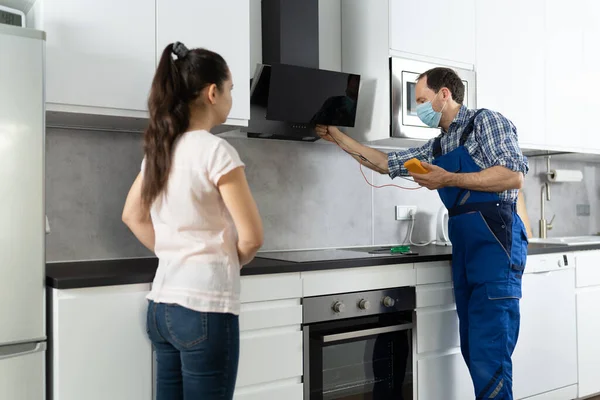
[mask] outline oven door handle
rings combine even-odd
[[[368,329],[356,331],[340,333],[338,334],[326,335],[322,337],[322,343],[333,343],[346,340],[352,339],[356,339],[371,336],[409,330],[414,327],[414,323],[407,323],[403,324],[384,327]]]

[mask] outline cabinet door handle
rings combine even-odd
[[[0,348],[0,360],[6,359],[14,357],[21,356],[41,352],[46,350],[46,342],[39,342],[37,343],[33,343],[19,344],[8,346],[4,348]]]
[[[327,335],[322,338],[323,343],[332,343],[350,339],[355,339],[382,334],[390,333],[409,330],[413,328],[414,324],[412,323],[403,324],[379,328],[375,328],[356,331],[340,333],[339,334]]]

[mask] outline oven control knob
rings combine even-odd
[[[394,306],[395,304],[395,300],[392,298],[388,296],[386,296],[383,300],[383,304],[384,306],[389,308]]]
[[[345,308],[345,306],[342,302],[338,301],[337,301],[333,304],[332,308],[335,313],[340,313],[344,312]]]
[[[370,307],[370,302],[368,300],[364,299],[363,299],[359,301],[358,307],[363,310],[368,310]]]

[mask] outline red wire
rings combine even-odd
[[[359,163],[359,167],[362,175],[365,180],[371,187],[379,189],[382,188],[389,187],[393,187],[405,190],[418,190],[423,188],[421,186],[412,188],[405,187],[393,184],[388,184],[377,186],[369,182],[362,168],[362,164]]]
[[[422,186],[410,188],[397,185],[393,184],[387,184],[378,186],[373,184],[369,182],[362,168],[362,163],[358,162],[361,173],[363,177],[367,184],[374,188],[380,189],[383,188],[389,187],[393,187],[405,190],[418,190],[423,188]],[[358,156],[364,159],[360,154],[353,153],[343,148],[340,144],[333,136],[329,135],[334,141],[337,146],[347,153],[354,156]],[[372,164],[370,161],[369,162]]]

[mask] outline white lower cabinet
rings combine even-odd
[[[438,355],[417,360],[417,372],[418,380],[417,384],[418,394],[418,400],[435,400],[446,399],[451,400],[474,399],[474,391],[469,372],[460,351],[457,348],[453,354]]]
[[[515,399],[524,399],[577,384],[577,341],[575,303],[575,268],[523,274],[523,297],[521,301],[521,321],[519,338],[513,357],[513,385]],[[546,264],[550,266],[558,265],[551,260],[560,256],[552,256]],[[557,397],[562,400],[568,400],[572,397]],[[531,257],[534,263],[536,258]]]
[[[240,359],[234,400],[303,400],[302,376],[303,372],[303,340],[302,329],[301,280],[299,274],[274,275],[243,277],[242,282],[242,302],[240,314]]]
[[[600,251],[530,256],[523,280],[520,335],[513,357],[514,396],[518,400],[568,400],[600,394],[598,363],[600,359],[600,275]],[[49,396],[54,400],[147,400],[152,398],[152,350],[145,331],[146,296],[151,285],[141,284],[68,290],[49,289],[50,306]],[[297,273],[242,277],[240,324],[240,360],[234,400],[300,400],[304,398],[303,375],[302,299],[307,290],[321,293],[327,289],[316,279],[317,273],[308,274],[308,284]],[[416,321],[413,340],[414,393],[417,400],[464,400],[474,398],[474,389],[459,347],[458,322],[448,264],[430,264],[408,277],[410,282],[416,282]],[[343,291],[343,278],[348,277],[351,285],[357,285],[364,269],[340,270],[334,292]],[[331,271],[321,273],[333,282],[336,275]],[[387,276],[388,269],[375,267],[374,271]]]
[[[577,293],[577,325],[578,347],[578,356],[579,374],[578,378],[579,388],[579,396],[584,397],[600,393],[600,374],[599,370],[600,356],[600,287],[596,287],[591,290]]]
[[[579,323],[580,362],[579,381],[587,384],[585,393],[580,390],[579,396],[600,392],[600,382],[597,371],[597,362],[600,358],[600,308],[600,286],[594,292],[588,288],[577,296],[577,320],[575,298],[575,258],[572,253],[562,254],[550,254],[529,257],[526,272],[523,276],[523,298],[520,303],[521,316],[520,335],[513,357],[513,384],[514,398],[521,400],[570,400],[576,398],[577,384],[577,327]],[[417,285],[416,290],[417,301],[415,339],[415,357],[417,369],[417,392],[419,400],[461,400],[474,398],[474,391],[470,376],[459,348],[458,318],[456,314],[451,282]],[[586,261],[590,264],[594,258],[587,255]],[[582,360],[586,362],[587,369],[581,369]]]
[[[458,319],[454,302],[452,284],[448,282],[416,286],[417,308],[416,312],[415,347],[414,356],[416,363],[417,380],[416,385],[417,400],[437,400],[441,399],[458,400],[474,398],[474,391],[470,375],[460,351],[460,343],[458,325]],[[436,281],[450,280],[450,274],[444,274],[444,279],[431,280]]]
[[[600,394],[600,376],[598,368],[600,357],[600,251],[585,251],[576,253],[576,269],[577,273],[576,280],[577,335],[578,347],[577,352],[578,358],[578,394],[580,398]]]
[[[49,373],[51,385],[50,398],[54,400],[149,400],[152,395],[152,349],[146,333],[146,316],[147,304],[146,297],[150,288],[150,284],[135,284],[118,286],[64,290],[49,289],[51,309],[50,322],[50,352]]]

